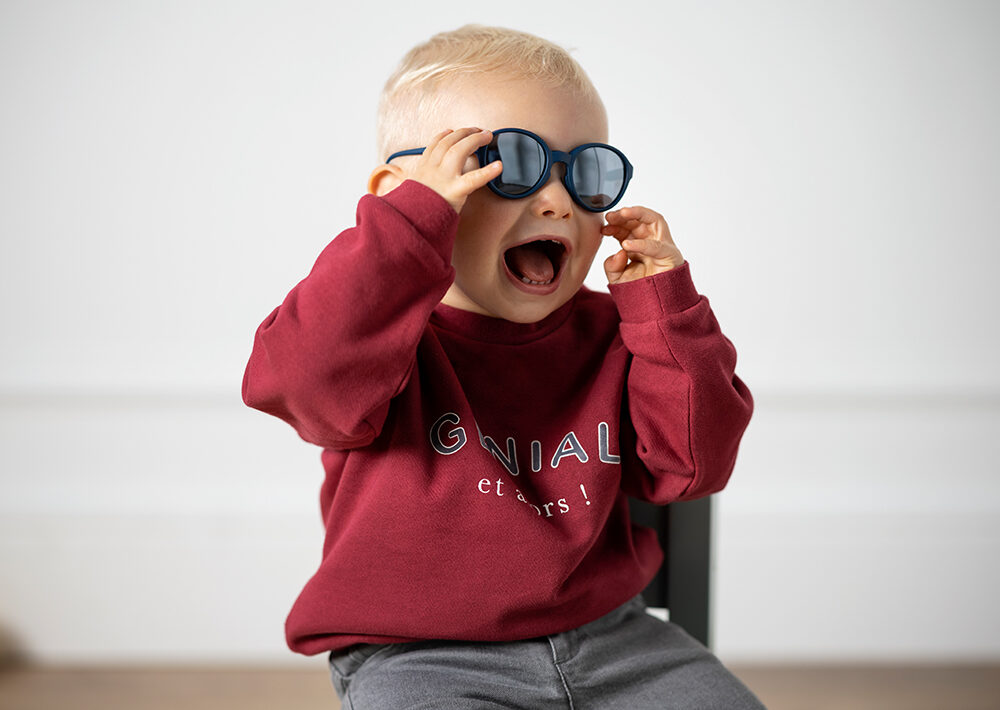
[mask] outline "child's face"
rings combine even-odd
[[[602,239],[603,215],[580,208],[571,198],[561,181],[565,167],[561,162],[553,167],[549,183],[533,194],[523,199],[505,199],[484,187],[470,194],[461,212],[452,260],[457,277],[442,302],[458,308],[521,323],[538,322],[567,302],[582,286]],[[453,83],[447,107],[433,131],[471,126],[492,130],[510,127],[528,129],[541,137],[551,149],[567,152],[582,143],[607,141],[607,126],[603,107],[595,102],[582,100],[567,90],[551,88],[529,80],[508,80],[488,76]],[[541,240],[545,246],[512,248]],[[475,156],[470,157],[467,169],[479,167]]]

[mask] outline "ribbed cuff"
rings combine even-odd
[[[654,321],[664,315],[681,312],[695,305],[700,298],[690,275],[689,262],[685,261],[682,265],[670,270],[622,284],[609,284],[609,291],[615,302],[622,322],[641,322]]]

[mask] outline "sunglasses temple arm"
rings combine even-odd
[[[425,150],[425,148],[415,148],[394,153],[387,158],[386,163],[390,162],[394,159],[398,157],[414,155],[421,155]]]

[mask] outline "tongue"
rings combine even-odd
[[[548,256],[540,249],[529,244],[509,249],[506,255],[508,264],[515,274],[537,282],[549,282],[554,276],[553,266]]]

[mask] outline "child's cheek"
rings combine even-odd
[[[605,222],[603,213],[587,213],[584,225],[584,232],[589,238],[593,238],[599,242],[602,238],[601,230]]]
[[[601,232],[604,222],[604,218],[602,213],[588,213],[588,214],[581,226],[581,245],[586,251],[589,257],[592,258],[599,248],[604,238]]]

